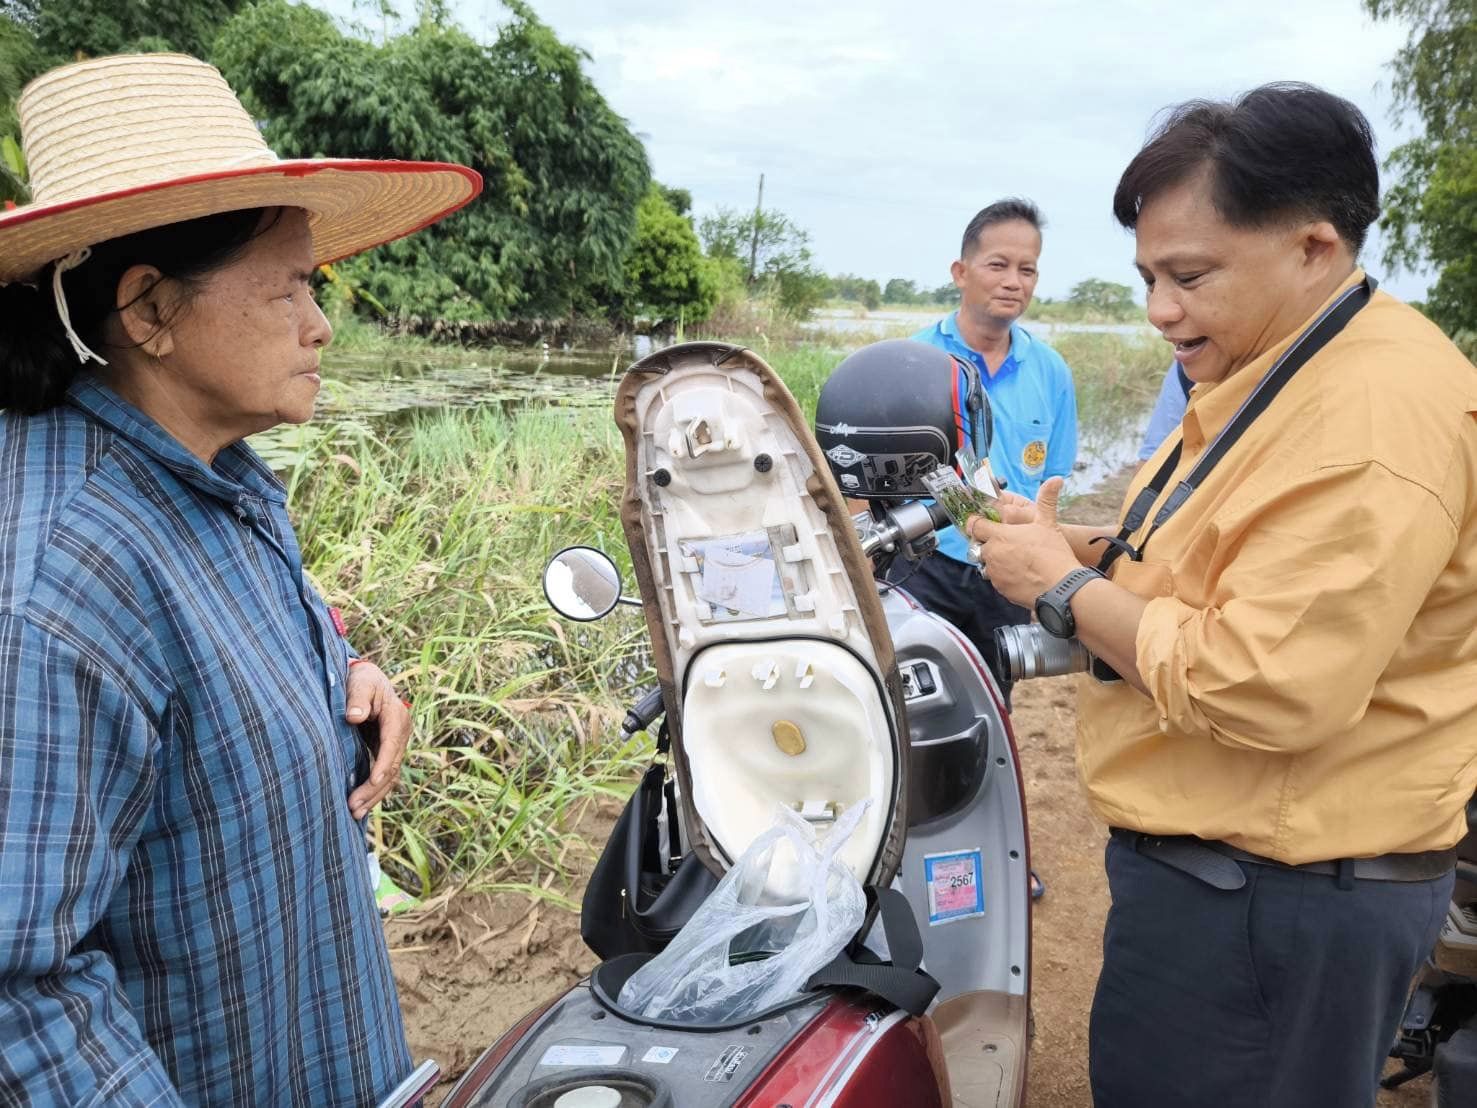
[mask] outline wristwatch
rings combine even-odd
[[[1081,567],[1070,572],[1055,586],[1037,598],[1034,607],[1036,618],[1046,632],[1056,637],[1065,639],[1073,637],[1076,632],[1076,622],[1070,606],[1071,597],[1083,586],[1090,581],[1105,577],[1095,568]]]

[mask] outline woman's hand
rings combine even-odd
[[[377,666],[367,661],[355,660],[350,664],[346,681],[346,720],[353,725],[373,724],[378,733],[378,745],[368,779],[350,794],[347,802],[355,820],[361,819],[386,796],[398,781],[411,731],[409,703],[401,699],[387,675]]]
[[[1013,603],[1031,609],[1039,595],[1056,585],[1063,577],[1081,564],[1057,521],[1058,500],[1063,483],[1061,478],[1055,477],[1045,481],[1035,504],[1016,494],[1005,494],[998,502],[1003,522],[995,523],[980,516],[973,516],[966,522],[969,535],[981,543],[981,562],[996,589]]]

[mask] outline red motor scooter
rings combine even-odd
[[[643,726],[665,710],[675,808],[660,830],[665,881],[723,873],[767,826],[778,803],[802,815],[822,839],[839,814],[869,802],[840,856],[873,894],[886,942],[872,937],[790,1002],[735,1020],[703,1024],[642,1017],[621,1004],[621,986],[651,955],[633,952],[606,960],[589,978],[525,1016],[471,1066],[443,1104],[448,1108],[681,1108],[716,1106],[878,1108],[995,1108],[1023,1103],[1028,1043],[1031,903],[1024,793],[1014,740],[999,691],[976,649],[954,628],[872,577],[873,560],[922,555],[949,518],[904,481],[893,482],[896,497],[853,519],[830,471],[858,458],[826,459],[782,383],[753,353],[721,343],[691,343],[662,350],[630,368],[616,399],[629,462],[623,515],[663,693],[632,713]],[[597,550],[575,547],[557,554],[544,577],[550,602],[570,619],[603,618],[623,599],[616,566]],[[892,1002],[896,984],[929,980],[938,984],[930,1000]],[[619,908],[639,903],[633,889],[621,888]],[[884,966],[865,952],[885,945]],[[946,443],[934,464],[953,461]]]

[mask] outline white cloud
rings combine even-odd
[[[1270,80],[1306,80],[1348,97],[1365,109],[1385,153],[1399,140],[1389,117],[1386,65],[1406,37],[1404,27],[1370,22],[1358,0],[1251,0],[1233,5],[1140,0],[1089,3],[1049,0],[1017,5],[869,0],[804,4],[791,0],[750,0],[742,6],[685,0],[533,0],[535,10],[564,39],[590,52],[589,72],[608,100],[645,139],[658,180],[692,190],[698,211],[752,205],[758,176],[765,173],[765,200],[810,229],[818,262],[829,271],[943,283],[965,222],[980,206],[1004,194],[1035,198],[1049,218],[1040,292],[1059,297],[1076,281],[1093,275],[1133,283],[1131,242],[1111,220],[1109,205],[1117,175],[1141,144],[1158,110],[1191,97],[1225,97]],[[505,14],[495,0],[454,0],[453,11],[473,33],[491,33]],[[1408,277],[1386,284],[1407,297],[1422,294],[1424,282]],[[329,0],[325,6],[338,11],[348,0]]]

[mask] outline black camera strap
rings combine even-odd
[[[1123,553],[1135,561],[1141,560],[1146,543],[1179,509],[1303,365],[1324,348],[1370,300],[1378,282],[1367,274],[1364,280],[1346,291],[1301,333],[1264,376],[1205,452],[1190,472],[1172,491],[1154,516],[1150,530],[1136,548],[1128,541],[1149,517],[1179,463],[1183,443],[1177,441],[1153,478],[1135,497],[1116,536],[1103,536],[1092,541],[1108,544],[1097,567],[1104,574]]]

